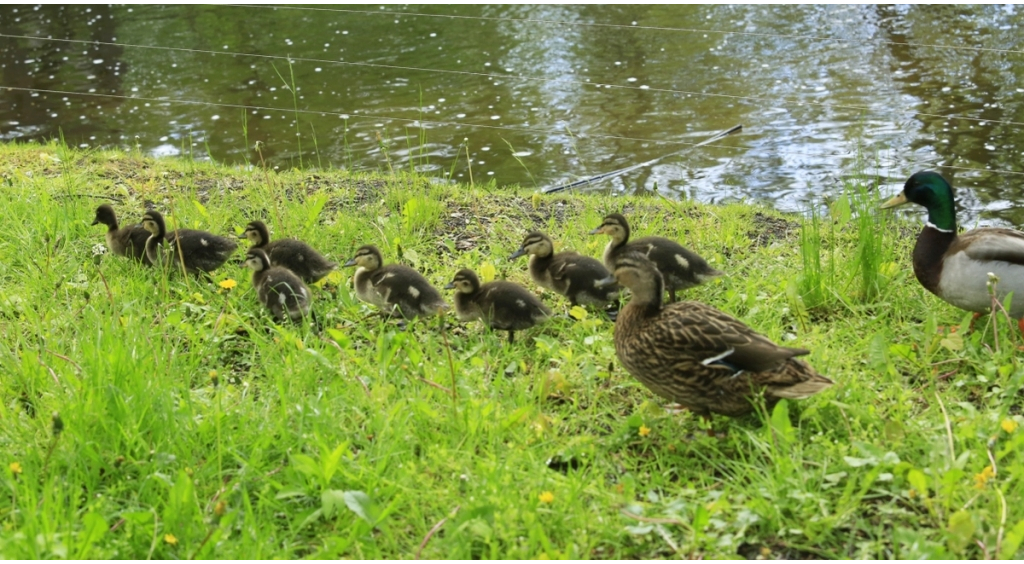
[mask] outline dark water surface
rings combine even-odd
[[[135,148],[157,155],[191,154],[231,163],[259,162],[254,143],[263,143],[262,156],[273,165],[364,169],[415,168],[433,175],[544,187],[635,164],[683,149],[715,132],[742,123],[744,131],[709,146],[673,156],[599,186],[615,191],[658,190],[704,201],[765,200],[784,210],[802,210],[837,193],[844,178],[863,173],[882,182],[882,196],[894,193],[911,172],[936,167],[955,181],[963,220],[1024,226],[1024,9],[1012,6],[348,6],[338,7],[156,6],[0,6],[0,140],[51,139],[60,133],[74,146]]]

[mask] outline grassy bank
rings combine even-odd
[[[1004,320],[966,335],[939,329],[970,317],[928,294],[912,277],[909,254],[919,225],[872,211],[880,196],[837,187],[828,213],[806,221],[749,205],[712,206],[647,197],[535,196],[528,190],[436,185],[422,177],[361,175],[333,172],[241,170],[184,160],[155,160],[117,152],[80,152],[52,146],[2,145],[0,151],[0,551],[6,557],[171,558],[422,557],[611,558],[696,557],[1019,557],[1024,528],[1024,441],[1018,339]],[[316,291],[314,306],[327,330],[275,326],[257,304],[246,270],[231,264],[215,273],[216,281],[237,280],[234,289],[166,275],[99,252],[104,229],[90,225],[96,205],[112,200],[124,221],[137,221],[148,204],[170,215],[170,224],[238,234],[249,219],[264,217],[276,236],[298,236],[342,263],[363,243],[377,243],[389,261],[401,258],[441,287],[461,266],[530,285],[525,261],[507,262],[528,229],[544,229],[564,247],[598,256],[608,239],[585,234],[609,211],[625,211],[637,232],[679,239],[730,275],[687,294],[738,317],[778,342],[813,350],[807,361],[837,384],[818,397],[782,404],[764,416],[714,422],[726,438],[709,438],[692,414],[671,415],[615,362],[611,323],[597,311],[571,319],[567,302],[547,293],[543,299],[563,315],[507,344],[504,334],[456,324],[443,336],[434,322],[400,329],[354,299],[347,271]]]

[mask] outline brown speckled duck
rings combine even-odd
[[[1019,321],[1018,326],[1024,333],[1024,232],[1004,228],[984,227],[958,234],[952,186],[939,174],[931,171],[921,171],[912,175],[906,182],[902,192],[882,205],[882,208],[891,208],[911,202],[924,206],[928,213],[928,221],[918,237],[913,253],[913,268],[917,279],[927,290],[954,306],[975,313],[975,319],[991,310],[991,298],[988,292],[988,272],[998,276],[997,297],[1002,304],[1008,293],[1014,292],[1008,314]]]
[[[491,328],[508,331],[510,343],[514,342],[514,331],[530,328],[546,320],[552,315],[552,311],[533,294],[520,285],[506,281],[494,281],[481,285],[478,276],[470,269],[462,269],[456,273],[452,281],[444,288],[455,289],[455,308],[458,318],[464,322],[480,320]]]
[[[272,265],[286,267],[305,281],[311,284],[316,282],[328,274],[337,267],[337,263],[328,260],[309,245],[299,240],[287,238],[271,241],[268,228],[263,222],[258,220],[247,223],[243,236],[251,242],[251,248],[262,248],[268,256]]]
[[[143,227],[152,234],[146,242],[146,254],[152,264],[159,265],[167,264],[179,267],[183,266],[185,271],[192,274],[208,273],[220,267],[239,246],[235,240],[199,230],[179,229],[170,232],[166,231],[164,219],[160,213],[151,209],[143,215]],[[161,249],[166,243],[166,250]]]
[[[713,413],[736,416],[752,412],[752,401],[762,390],[769,408],[781,398],[802,399],[820,392],[833,384],[831,380],[819,374],[805,362],[794,357],[808,354],[809,350],[779,346],[738,320],[714,308],[695,301],[687,301],[663,305],[663,281],[654,264],[643,256],[635,253],[617,257],[614,273],[606,282],[615,281],[631,290],[632,299],[620,312],[615,323],[614,338],[617,356],[627,371],[654,393],[679,404],[704,417]]]
[[[91,225],[103,224],[108,227],[105,237],[107,246],[113,254],[130,258],[147,264],[151,264],[146,254],[146,242],[150,236],[149,232],[140,225],[132,225],[119,228],[115,212],[110,204],[103,204],[96,209],[95,218]]]
[[[418,272],[413,268],[399,264],[384,265],[380,251],[374,245],[367,245],[359,248],[352,259],[345,263],[345,267],[358,266],[354,278],[354,283],[357,295],[362,301],[373,304],[390,313],[396,310],[406,319],[412,319],[419,316],[429,316],[441,314],[448,306],[437,289]]]
[[[287,268],[280,266],[272,266],[266,253],[261,248],[250,248],[246,254],[245,264],[253,271],[252,282],[256,290],[259,301],[268,308],[279,322],[287,320],[298,322],[310,313],[312,295],[308,288],[299,277]]]
[[[552,240],[543,232],[535,231],[526,235],[520,248],[510,256],[509,261],[530,253],[529,270],[532,279],[540,286],[567,297],[572,305],[591,305],[602,306],[617,299],[619,291],[617,284],[599,287],[596,283],[609,275],[608,270],[596,259],[573,252],[562,252],[555,254]]]
[[[594,234],[605,234],[612,237],[605,250],[603,260],[609,271],[613,270],[616,259],[630,253],[640,253],[653,262],[662,275],[670,297],[670,302],[676,302],[676,290],[684,290],[704,283],[725,273],[709,266],[704,259],[692,251],[667,238],[651,236],[630,240],[630,228],[625,216],[614,212],[604,218],[602,224],[589,233]]]

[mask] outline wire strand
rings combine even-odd
[[[208,50],[179,47],[170,47],[88,40],[69,39],[7,34],[0,33],[0,37],[73,43],[115,46],[121,47],[160,50],[201,54],[259,58],[266,59],[366,67],[443,74],[463,75],[505,80],[517,80],[549,83],[556,82],[624,90],[635,90],[680,95],[687,95],[764,103],[773,105],[810,106],[828,109],[841,109],[886,114],[869,106],[839,104],[782,98],[774,99],[765,97],[745,96],[671,89],[642,86],[631,86],[562,78],[552,79],[541,77],[521,76],[443,69],[436,69],[375,63],[342,61],[315,58]],[[960,120],[1003,125],[1024,126],[1024,122],[978,118],[960,115],[948,115],[902,110],[903,113],[918,117],[927,117],[945,120]]]
[[[465,127],[492,130],[501,130],[522,133],[539,133],[549,135],[560,135],[565,133],[561,130],[476,124],[454,121],[406,118],[376,114],[363,114],[250,105],[177,99],[54,90],[0,85],[0,89],[99,98],[109,98],[133,101],[205,106],[236,109],[311,115],[334,116],[342,118],[385,120],[403,122],[411,125],[426,124],[441,126]],[[587,138],[648,143],[659,145],[694,146],[701,143],[672,140],[663,140],[603,134],[588,134]],[[921,160],[913,160],[906,162],[934,167],[967,171],[1016,175],[1024,175],[1024,172],[985,168],[960,167]],[[807,153],[796,151],[781,151],[782,155],[795,155],[826,160],[836,158],[836,155]],[[705,144],[701,146],[729,150],[749,151],[750,147],[714,144]]]
[[[847,45],[850,41],[833,37],[795,34],[784,34],[692,28],[634,25],[601,23],[597,22],[578,22],[563,20],[550,20],[531,18],[506,18],[491,16],[470,16],[450,14],[431,14],[419,12],[399,12],[379,10],[361,10],[278,5],[274,6],[262,5],[228,4],[227,7],[239,7],[265,9],[298,10],[377,15],[393,17],[405,16],[454,19],[526,23],[536,23],[553,25],[658,31],[719,34],[769,38],[802,39],[833,42]],[[1024,54],[1024,50],[1004,49],[955,45],[930,44],[879,40],[878,44],[896,46],[937,48],[942,49],[1013,54]]]

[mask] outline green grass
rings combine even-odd
[[[80,151],[49,145],[0,145],[0,554],[8,558],[414,558],[470,558],[845,557],[850,558],[1019,557],[1024,530],[1024,435],[1018,337],[1000,321],[997,350],[991,322],[966,335],[938,329],[970,318],[921,289],[910,269],[910,250],[919,225],[894,219],[866,224],[856,191],[803,232],[817,247],[800,249],[800,220],[758,207],[577,194],[534,198],[530,190],[435,185],[424,177],[321,171],[243,171],[196,161],[143,159],[137,152]],[[507,344],[504,334],[454,324],[443,337],[435,322],[400,329],[354,299],[345,270],[340,284],[316,290],[315,308],[327,327],[322,336],[295,326],[275,326],[257,303],[246,270],[227,264],[213,278],[239,281],[231,291],[95,254],[103,228],[90,225],[95,207],[110,196],[124,221],[136,221],[150,201],[175,225],[238,234],[250,218],[265,218],[276,236],[298,236],[342,263],[363,243],[377,243],[387,258],[418,266],[438,287],[465,265],[530,285],[524,261],[506,261],[529,229],[546,229],[559,246],[598,256],[607,239],[585,235],[608,210],[626,211],[637,233],[676,237],[730,275],[687,294],[735,315],[778,342],[812,349],[808,361],[837,385],[802,402],[782,402],[772,413],[714,423],[726,438],[708,438],[695,416],[670,414],[615,362],[611,324],[598,312],[572,322],[565,299],[543,295],[561,316]],[[809,304],[801,295],[801,269],[814,255],[819,266],[818,301]],[[859,235],[873,224],[872,241]]]

